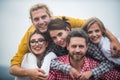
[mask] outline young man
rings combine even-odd
[[[48,26],[48,30],[51,37],[55,44],[57,44],[56,48],[56,51],[60,51],[59,52],[55,54],[57,55],[64,55],[68,53],[67,49],[66,48],[67,45],[66,40],[66,36],[67,38],[69,31],[70,33],[70,25],[69,25],[64,21],[60,19],[55,19],[51,21]],[[113,68],[113,64],[105,58],[101,51],[94,45],[89,43],[88,44],[88,50],[87,54],[88,52],[87,56],[91,57],[99,61],[100,63],[101,64],[97,67],[87,72],[86,71],[86,75],[88,78],[92,76],[93,75],[95,79],[99,78],[101,76],[112,69]],[[57,64],[60,65],[54,60],[52,60],[52,62],[51,66],[55,66],[54,65],[56,66]],[[66,68],[67,70],[67,67]]]
[[[53,17],[52,16],[50,11],[46,5],[42,4],[35,4],[35,5],[31,7],[30,12],[30,17],[33,24],[33,25],[29,27],[29,28],[26,32],[24,36],[21,41],[20,46],[19,44],[18,50],[16,54],[11,60],[11,62],[10,73],[17,76],[25,76],[28,74],[24,72],[25,70],[20,67],[21,65],[22,59],[24,55],[28,52],[28,47],[27,45],[29,37],[32,31],[33,32],[36,28],[40,30],[41,32],[46,33],[48,26],[49,23]],[[80,27],[84,24],[85,20],[76,19],[68,17],[67,16],[68,21],[72,27]],[[115,40],[114,39],[116,38],[112,38],[115,36],[109,36],[113,43],[111,44],[116,44],[117,47],[118,47],[118,43],[117,45]],[[39,75],[40,70],[42,72],[44,71],[40,69],[35,69],[38,73],[33,73],[40,76],[44,76],[40,74]],[[119,48],[118,48],[115,49],[120,50]],[[63,17],[59,17],[57,18],[61,18]],[[32,75],[32,72],[31,73]]]

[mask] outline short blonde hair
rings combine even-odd
[[[39,9],[45,9],[47,14],[51,17],[52,17],[52,13],[49,9],[46,4],[40,3],[33,5],[30,9],[30,17],[32,20],[32,12]]]

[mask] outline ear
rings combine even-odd
[[[69,49],[69,44],[67,42],[66,47],[68,51]]]
[[[69,31],[70,33],[70,29],[69,26],[66,26],[66,31]]]

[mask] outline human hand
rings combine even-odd
[[[92,71],[88,71],[84,72],[81,72],[78,79],[81,80],[89,80],[89,79],[92,75]]]
[[[112,40],[110,45],[111,51],[111,55],[112,57],[116,57],[116,58],[120,57],[120,44],[118,40],[114,40],[113,42]]]
[[[79,76],[79,72],[74,68],[71,68],[69,72],[69,75],[74,79],[78,77]]]
[[[47,80],[47,77],[49,76],[45,75],[45,73],[42,69],[38,68],[35,69],[28,69],[28,74],[31,79],[32,80]]]

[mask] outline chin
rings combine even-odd
[[[40,32],[45,33],[47,32],[47,29],[43,30],[41,30],[39,29]]]

